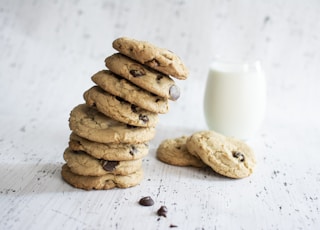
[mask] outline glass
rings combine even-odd
[[[234,137],[245,140],[253,136],[254,134],[259,128],[264,118],[266,103],[266,83],[264,74],[262,70],[261,63],[258,61],[247,61],[243,60],[239,61],[227,61],[219,59],[215,59],[210,66],[207,78],[204,100],[204,110],[206,122],[210,130],[216,131],[225,135]]]

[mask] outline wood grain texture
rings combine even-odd
[[[320,225],[320,153],[320,108],[319,104],[320,66],[320,4],[317,0],[247,1],[222,0],[218,1],[162,1],[128,1],[30,1],[9,1],[0,2],[0,124],[0,229],[169,229],[172,224],[182,229],[317,229]],[[72,188],[61,179],[60,172],[63,161],[62,157],[70,132],[68,125],[69,113],[73,107],[83,102],[82,93],[94,84],[89,78],[104,67],[104,58],[115,52],[110,44],[118,36],[127,36],[149,41],[176,52],[190,69],[190,77],[185,81],[176,81],[183,93],[177,102],[171,102],[169,114],[161,115],[156,136],[151,142],[151,150],[143,162],[145,177],[141,185],[128,189],[118,189],[107,191],[85,191]],[[267,75],[268,87],[268,107],[265,122],[255,137],[248,142],[256,152],[258,165],[253,175],[246,179],[236,180],[220,176],[210,170],[166,165],[155,158],[155,150],[163,139],[189,134],[206,128],[202,107],[203,94],[210,61],[215,54],[236,55],[262,58]],[[155,202],[154,206],[144,208],[137,203],[142,196],[151,196]],[[162,204],[168,207],[167,218],[157,216],[156,212]]]

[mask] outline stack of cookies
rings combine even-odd
[[[169,110],[169,100],[176,101],[180,96],[180,91],[171,76],[184,81],[189,73],[180,58],[168,50],[154,46],[148,42],[125,38],[118,38],[111,44],[118,52],[106,58],[105,63],[107,69],[98,72],[92,76],[92,81],[96,84],[84,93],[85,103],[77,106],[70,112],[69,125],[71,132],[69,144],[63,155],[66,162],[62,167],[61,173],[64,180],[75,187],[88,190],[93,189],[109,189],[117,187],[122,188],[134,186],[140,183],[143,177],[142,160],[149,152],[148,142],[155,136],[155,128],[158,121],[158,114],[166,114]]]

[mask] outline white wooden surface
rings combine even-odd
[[[150,1],[61,1],[1,0],[0,5],[0,157],[0,229],[169,229],[172,223],[180,229],[320,229],[320,121],[320,98],[319,81],[320,65],[320,2],[316,0],[242,1],[228,0],[206,1]],[[161,116],[156,138],[152,140],[150,154],[144,160],[145,178],[141,184],[133,188],[90,192],[74,189],[62,181],[59,171],[63,162],[62,153],[67,145],[69,133],[68,124],[69,113],[74,106],[83,102],[82,93],[93,84],[90,80],[91,75],[104,67],[104,58],[114,52],[110,43],[116,38],[123,35],[147,40],[176,52],[187,64],[191,73],[188,81],[176,81],[182,90],[182,96],[177,102],[171,103],[170,113]],[[208,170],[175,167],[161,163],[155,157],[155,149],[163,139],[191,133],[206,128],[202,108],[203,93],[209,62],[215,54],[249,56],[258,57],[263,61],[268,80],[268,108],[265,121],[258,134],[249,143],[255,150],[258,160],[256,171],[251,177],[240,180],[233,180],[222,177]],[[138,200],[145,195],[153,196],[156,204],[152,207],[138,206]],[[168,218],[158,218],[155,212],[162,204],[168,207]]]

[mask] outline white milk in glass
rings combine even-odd
[[[227,136],[232,136],[241,139],[247,139],[253,136],[261,124],[264,118],[266,103],[266,86],[265,77],[263,73],[259,62],[227,62],[216,60],[211,66],[208,74],[204,100],[204,109],[206,121],[209,129],[223,134]]]

